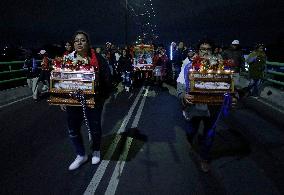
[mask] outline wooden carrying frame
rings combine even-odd
[[[222,71],[223,72],[216,71],[206,72],[194,71],[190,71],[188,76],[189,76],[190,87],[189,94],[194,96],[193,97],[192,103],[197,103],[213,105],[220,105],[223,103],[224,99],[224,93],[228,93],[232,95],[232,103],[233,103],[237,102],[235,98],[233,98],[234,92],[234,82],[232,76],[232,72],[228,72]],[[211,88],[206,86],[209,82],[212,87],[213,84],[217,87],[213,89]],[[227,86],[222,88],[223,87],[218,88],[217,86],[222,86],[220,85]]]
[[[81,90],[85,98],[87,107],[94,108],[95,104],[95,95],[97,94],[98,76],[96,72],[82,71],[65,71],[67,72],[61,71],[52,71],[50,79],[50,96],[47,102],[52,105],[56,105],[77,106],[81,106],[81,103],[71,94],[76,92],[76,90]]]

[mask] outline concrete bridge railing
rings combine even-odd
[[[274,84],[284,87],[284,63],[276,62],[271,62],[267,61],[266,63],[265,76],[266,80]]]

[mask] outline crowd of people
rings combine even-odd
[[[193,96],[188,94],[189,88],[187,82],[188,69],[192,68],[192,62],[194,58],[199,57],[210,59],[227,60],[232,63],[234,72],[233,77],[237,93],[240,88],[240,73],[245,70],[245,59],[238,40],[233,40],[231,44],[227,49],[217,46],[212,42],[208,40],[204,40],[199,43],[197,47],[188,47],[182,42],[171,44],[172,52],[172,59],[169,58],[169,50],[161,44],[154,48],[154,52],[152,60],[153,68],[153,83],[159,87],[164,82],[168,82],[174,85],[177,89],[177,95],[181,102],[184,116],[188,123],[188,127],[186,130],[186,136],[191,145],[199,127],[200,123],[203,120],[203,135],[199,138],[200,147],[201,169],[205,172],[209,171],[210,150],[213,144],[216,124],[215,126],[216,119],[220,110],[220,106],[215,106],[204,104],[196,104],[192,103]],[[109,42],[106,43],[104,48],[99,47],[95,48],[91,47],[89,36],[85,32],[77,31],[71,41],[67,41],[65,45],[65,50],[61,55],[63,58],[72,56],[74,58],[87,57],[93,65],[99,67],[100,91],[99,96],[96,96],[96,106],[93,108],[87,108],[85,117],[81,107],[61,106],[62,110],[66,111],[69,137],[75,149],[76,157],[69,167],[69,170],[75,170],[87,161],[88,157],[85,152],[83,141],[80,130],[84,117],[88,118],[91,138],[92,164],[97,164],[100,160],[101,128],[101,116],[104,103],[113,85],[122,82],[127,93],[133,86],[133,82],[135,79],[135,72],[133,64],[134,52],[132,46],[127,46],[120,48]],[[52,61],[48,56],[48,52],[43,49],[38,52],[42,59],[39,65],[31,53],[27,53],[24,67],[27,71],[27,82],[33,93],[33,99],[37,102],[40,92],[48,91],[50,82],[50,73],[52,69]],[[249,75],[252,81],[248,88],[251,95],[258,96],[260,92],[259,87],[262,81],[264,74],[264,69],[266,61],[265,48],[264,44],[257,44],[254,49],[248,56],[246,60],[249,65]],[[43,86],[41,90],[38,89],[39,83]]]
[[[240,74],[243,72],[248,72],[249,79],[251,80],[248,89],[249,89],[248,93],[253,96],[259,96],[260,94],[259,88],[262,81],[263,81],[265,71],[265,66],[267,58],[265,52],[265,44],[257,43],[252,51],[247,55],[245,55],[240,45],[239,40],[233,40],[228,48],[223,48],[214,44],[212,41],[208,40],[206,41],[211,44],[209,54],[220,60],[225,60],[231,64],[234,72],[233,76],[234,82],[237,92],[242,88],[240,81]],[[174,71],[174,78],[177,78],[183,66],[191,62],[194,57],[194,55],[198,55],[200,49],[197,45],[197,49],[191,48],[187,48],[182,41],[174,50],[172,63]],[[245,67],[247,63],[248,67]],[[176,46],[175,44],[172,45]]]
[[[234,64],[234,85],[238,88],[240,84],[240,72],[247,71],[245,65],[249,63],[249,67],[248,71],[252,83],[248,86],[251,95],[258,96],[260,91],[256,88],[260,86],[264,73],[264,67],[266,59],[265,50],[265,46],[262,44],[257,44],[251,54],[245,60],[245,56],[238,40],[233,40],[230,46],[226,49],[212,43],[212,55],[220,59],[229,60]],[[155,46],[152,58],[153,69],[152,80],[154,84],[160,85],[164,82],[167,82],[176,85],[176,81],[184,63],[190,62],[194,54],[198,53],[198,48],[186,46],[182,41],[177,44],[173,42],[172,44],[172,59],[170,59],[170,50],[161,44]],[[126,91],[130,90],[134,81],[139,79],[139,76],[134,68],[134,55],[133,46],[118,47],[108,41],[104,47],[94,47],[95,52],[106,60],[111,72],[111,80],[114,85],[122,82]],[[29,62],[35,58],[31,53],[27,53],[26,58],[27,63],[26,63],[25,67],[29,67],[27,75],[29,86],[33,89],[35,102],[38,99],[39,91],[47,91],[49,87],[49,80],[50,72],[52,69],[52,62],[46,50],[43,49],[38,52],[42,61],[40,70],[35,60],[33,65]],[[65,45],[65,51],[58,55],[66,55],[74,50],[72,41],[67,41]],[[41,90],[38,89],[38,83],[40,82],[44,84]],[[258,78],[254,78],[256,74],[258,74]],[[254,68],[260,66],[262,68]],[[33,82],[30,81],[32,77]]]

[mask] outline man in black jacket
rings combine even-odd
[[[222,56],[224,60],[231,60],[234,65],[233,72],[234,70],[234,74],[233,76],[234,80],[234,84],[238,87],[240,83],[240,71],[243,70],[244,70],[245,61],[243,53],[240,47],[240,44],[238,40],[234,40],[231,44],[230,48],[226,49],[223,54]]]

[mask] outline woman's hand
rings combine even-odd
[[[184,105],[185,104],[193,104],[193,101],[192,103],[194,96],[193,95],[185,94],[183,98]]]
[[[64,105],[60,105],[60,109],[65,112],[66,110],[66,106]]]

